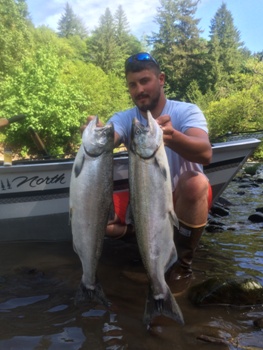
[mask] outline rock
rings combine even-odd
[[[255,327],[263,329],[263,318],[259,318],[255,320],[254,319],[253,323]]]
[[[250,188],[251,186],[251,184],[245,184],[243,185],[239,185],[238,188],[242,188],[242,189],[246,188]]]
[[[223,232],[225,230],[223,226],[214,224],[208,224],[205,229],[207,232],[214,233]]]
[[[245,195],[247,193],[244,191],[238,191],[237,194],[240,195]]]
[[[255,177],[255,181],[257,181],[259,183],[263,183],[263,173],[261,170],[259,173],[258,171]]]
[[[228,209],[216,204],[215,205],[214,204],[210,210],[210,213],[213,215],[222,216],[220,217],[227,216],[229,215],[229,211]]]
[[[226,207],[233,206],[233,203],[232,203],[228,200],[222,197],[219,197],[216,203],[214,204],[217,204],[221,206]]]
[[[249,188],[253,187],[254,188],[258,188],[259,186],[260,185],[253,183],[251,183],[249,184],[240,185],[237,187],[242,188]]]
[[[257,281],[252,278],[238,278],[236,277],[231,279],[215,278],[211,278],[205,281],[190,288],[188,296],[191,302],[195,305],[201,306],[204,305],[212,305],[210,304],[219,305],[244,306],[258,305],[263,303],[263,286]]]
[[[221,222],[220,222],[212,217],[211,213],[209,213],[208,222],[205,228],[206,231],[211,233],[215,233],[222,232],[225,230],[225,225]]]
[[[258,223],[263,222],[263,213],[259,212],[258,212],[254,214],[253,214],[248,217],[248,220],[252,221],[250,222]]]
[[[242,183],[250,183],[251,181],[251,175],[247,174],[243,176],[244,177],[239,178],[239,182]]]
[[[212,217],[209,216],[208,224],[211,225],[213,225],[223,227],[224,225],[225,224],[217,220],[212,218]]]

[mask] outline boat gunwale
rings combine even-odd
[[[13,169],[35,168],[37,167],[40,171],[42,167],[54,167],[54,165],[61,167],[67,167],[68,165],[72,166],[75,158],[64,158],[54,159],[50,158],[46,159],[25,159],[17,160],[13,161],[12,166],[3,166],[3,160],[0,164],[0,171],[8,172],[15,170]],[[256,138],[247,138],[249,139],[244,139],[232,141],[228,141],[216,143],[212,143],[212,150],[224,150],[239,147],[243,148],[249,145],[259,145],[261,141]],[[128,158],[128,151],[123,151],[114,153],[114,161],[120,160],[124,160]]]

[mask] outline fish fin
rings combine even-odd
[[[78,177],[81,172],[81,170],[82,170],[85,159],[84,153],[81,158],[77,160],[74,166],[74,173],[76,178]]]
[[[163,157],[161,157],[159,152],[156,152],[155,157],[155,162],[160,170],[162,175],[163,175],[166,180],[167,180],[168,176],[167,171],[167,167],[164,163],[164,161]]]
[[[82,282],[81,282],[79,287],[76,293],[74,302],[76,306],[77,305],[84,302],[96,302],[100,304],[102,304],[107,307],[110,307],[111,304],[107,299],[100,284],[96,283],[95,289],[90,289],[86,288]]]
[[[170,218],[170,219],[173,225],[179,229],[179,223],[176,213],[175,214],[174,210],[172,210],[169,212]]]
[[[184,319],[181,311],[175,299],[168,286],[167,287],[167,292],[165,298],[159,299],[154,299],[154,296],[150,287],[148,295],[146,302],[144,316],[143,321],[149,328],[153,319],[158,316],[162,315],[174,320],[180,324],[184,326]]]

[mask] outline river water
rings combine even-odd
[[[221,306],[198,307],[191,304],[187,292],[176,298],[186,321],[184,327],[167,319],[157,319],[148,331],[143,324],[142,320],[148,287],[145,274],[140,262],[136,242],[115,241],[106,239],[98,273],[103,288],[112,305],[110,309],[97,305],[74,306],[74,296],[81,277],[81,267],[78,257],[73,251],[71,243],[11,243],[0,244],[0,349],[7,350],[67,350],[103,350],[131,349],[136,350],[156,350],[263,349],[263,330],[254,326],[253,321],[258,318],[263,318],[263,306],[240,308]],[[255,209],[262,206],[262,186],[246,188],[243,195],[240,194],[239,183],[233,181],[222,195],[234,204],[230,209],[230,215],[219,219],[226,229],[219,233],[205,233],[202,238],[193,265],[194,274],[193,285],[215,276],[226,278],[236,276],[251,276],[263,284],[263,223],[251,223],[248,219],[249,215],[255,213]]]

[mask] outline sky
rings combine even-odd
[[[145,35],[150,35],[154,32],[158,32],[158,27],[155,22],[160,1],[158,0],[65,0],[27,0],[27,4],[31,19],[36,27],[41,25],[45,25],[56,31],[58,22],[61,17],[65,12],[66,3],[68,2],[75,14],[80,17],[88,30],[91,31],[98,26],[100,17],[105,14],[105,11],[108,6],[113,16],[119,5],[121,5],[127,17],[131,31],[139,40]],[[240,38],[244,43],[245,47],[249,49],[252,53],[263,51],[263,23],[262,19],[263,7],[263,0],[224,0],[228,10],[231,12],[235,26],[240,33]],[[215,14],[222,4],[222,0],[200,0],[195,17],[201,19],[199,23],[199,28],[204,31],[200,36],[209,40],[209,33],[211,21]]]

